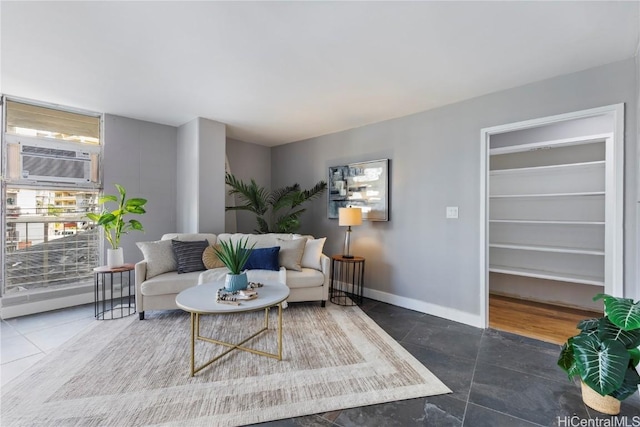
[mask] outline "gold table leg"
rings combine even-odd
[[[210,365],[235,349],[259,355],[276,359],[282,361],[282,314],[283,310],[282,303],[278,303],[278,353],[270,353],[243,346],[242,345],[269,329],[269,311],[270,307],[265,309],[265,320],[264,327],[239,343],[235,344],[222,341],[207,337],[201,336],[199,327],[200,317],[200,313],[191,313],[191,363],[190,376],[194,376],[198,372]],[[195,340],[199,340],[228,347],[230,348],[197,368],[195,362]]]

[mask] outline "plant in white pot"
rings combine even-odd
[[[119,193],[119,197],[115,195],[103,195],[99,200],[99,204],[103,204],[103,210],[101,214],[93,213],[88,213],[87,217],[98,225],[103,227],[106,238],[112,247],[107,252],[107,266],[112,268],[124,265],[124,258],[122,248],[120,245],[121,236],[131,230],[144,231],[142,224],[138,220],[132,219],[126,221],[124,217],[128,214],[133,214],[140,215],[146,213],[144,206],[148,200],[141,198],[134,198],[126,199],[126,191],[124,187],[118,184],[114,184]],[[117,207],[111,211],[107,210],[105,205],[108,201],[117,203]]]
[[[228,241],[220,241],[218,245],[214,246],[214,250],[222,263],[230,270],[226,276],[225,281],[225,289],[229,291],[234,291],[246,289],[248,285],[247,276],[243,269],[250,256],[252,250],[255,245],[250,246],[252,247],[247,249],[248,237],[244,241],[241,239],[235,243]]]
[[[640,360],[640,303],[636,303],[631,299],[616,297],[604,294],[597,294],[593,300],[603,299],[605,315],[601,318],[587,319],[578,323],[579,334],[568,339],[562,348],[557,364],[568,374],[569,378],[579,377],[581,381],[583,401],[591,408],[613,416],[620,412],[620,402],[638,391],[640,376],[636,369]]]

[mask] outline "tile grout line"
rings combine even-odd
[[[466,401],[462,419],[461,426],[464,426],[465,421],[468,409],[470,398],[471,393],[475,377],[476,370],[477,368],[480,351],[482,343],[482,339],[485,335],[486,329],[484,329],[481,334],[480,340],[477,351],[474,365]]]

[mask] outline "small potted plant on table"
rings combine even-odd
[[[640,383],[640,376],[635,369],[640,361],[640,305],[631,299],[619,298],[604,294],[597,294],[594,300],[604,299],[604,317],[584,320],[578,323],[579,334],[570,338],[563,346],[557,363],[568,375],[570,380],[576,376],[581,379],[583,401],[589,407],[605,414],[615,415],[620,412],[620,402],[636,392]]]
[[[114,195],[103,195],[97,203],[105,205],[108,201],[117,203],[117,208],[112,211],[107,210],[103,205],[104,210],[101,214],[89,213],[86,215],[89,219],[95,222],[98,226],[102,226],[106,237],[112,248],[107,250],[107,266],[112,268],[124,265],[124,260],[122,248],[120,245],[121,236],[131,230],[144,231],[142,224],[138,220],[132,219],[125,221],[124,217],[128,214],[135,214],[140,215],[146,213],[144,206],[148,200],[141,198],[136,198],[126,199],[126,191],[124,187],[118,184],[114,184],[119,193],[119,198]]]
[[[255,244],[250,247],[252,248],[247,248],[248,238],[244,240],[241,239],[234,244],[230,241],[220,241],[218,245],[214,246],[214,250],[222,263],[230,270],[226,276],[225,281],[225,289],[229,291],[234,291],[246,289],[248,285],[247,276],[243,269],[250,256],[252,250]]]

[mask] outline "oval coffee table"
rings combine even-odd
[[[258,293],[258,298],[251,300],[242,300],[239,305],[232,305],[216,302],[217,291],[225,286],[223,282],[208,282],[182,291],[176,297],[176,303],[178,307],[191,314],[191,345],[190,376],[194,376],[198,372],[235,349],[245,351],[259,355],[282,360],[282,304],[289,295],[289,288],[284,284],[277,282],[263,282],[264,286],[256,289]],[[200,335],[200,315],[241,313],[261,310],[265,309],[265,318],[264,327],[239,343],[229,343]],[[269,308],[278,306],[278,354],[270,353],[242,346],[247,342],[263,332],[267,331],[269,327]],[[195,340],[199,340],[228,347],[226,351],[198,367],[195,366]]]

